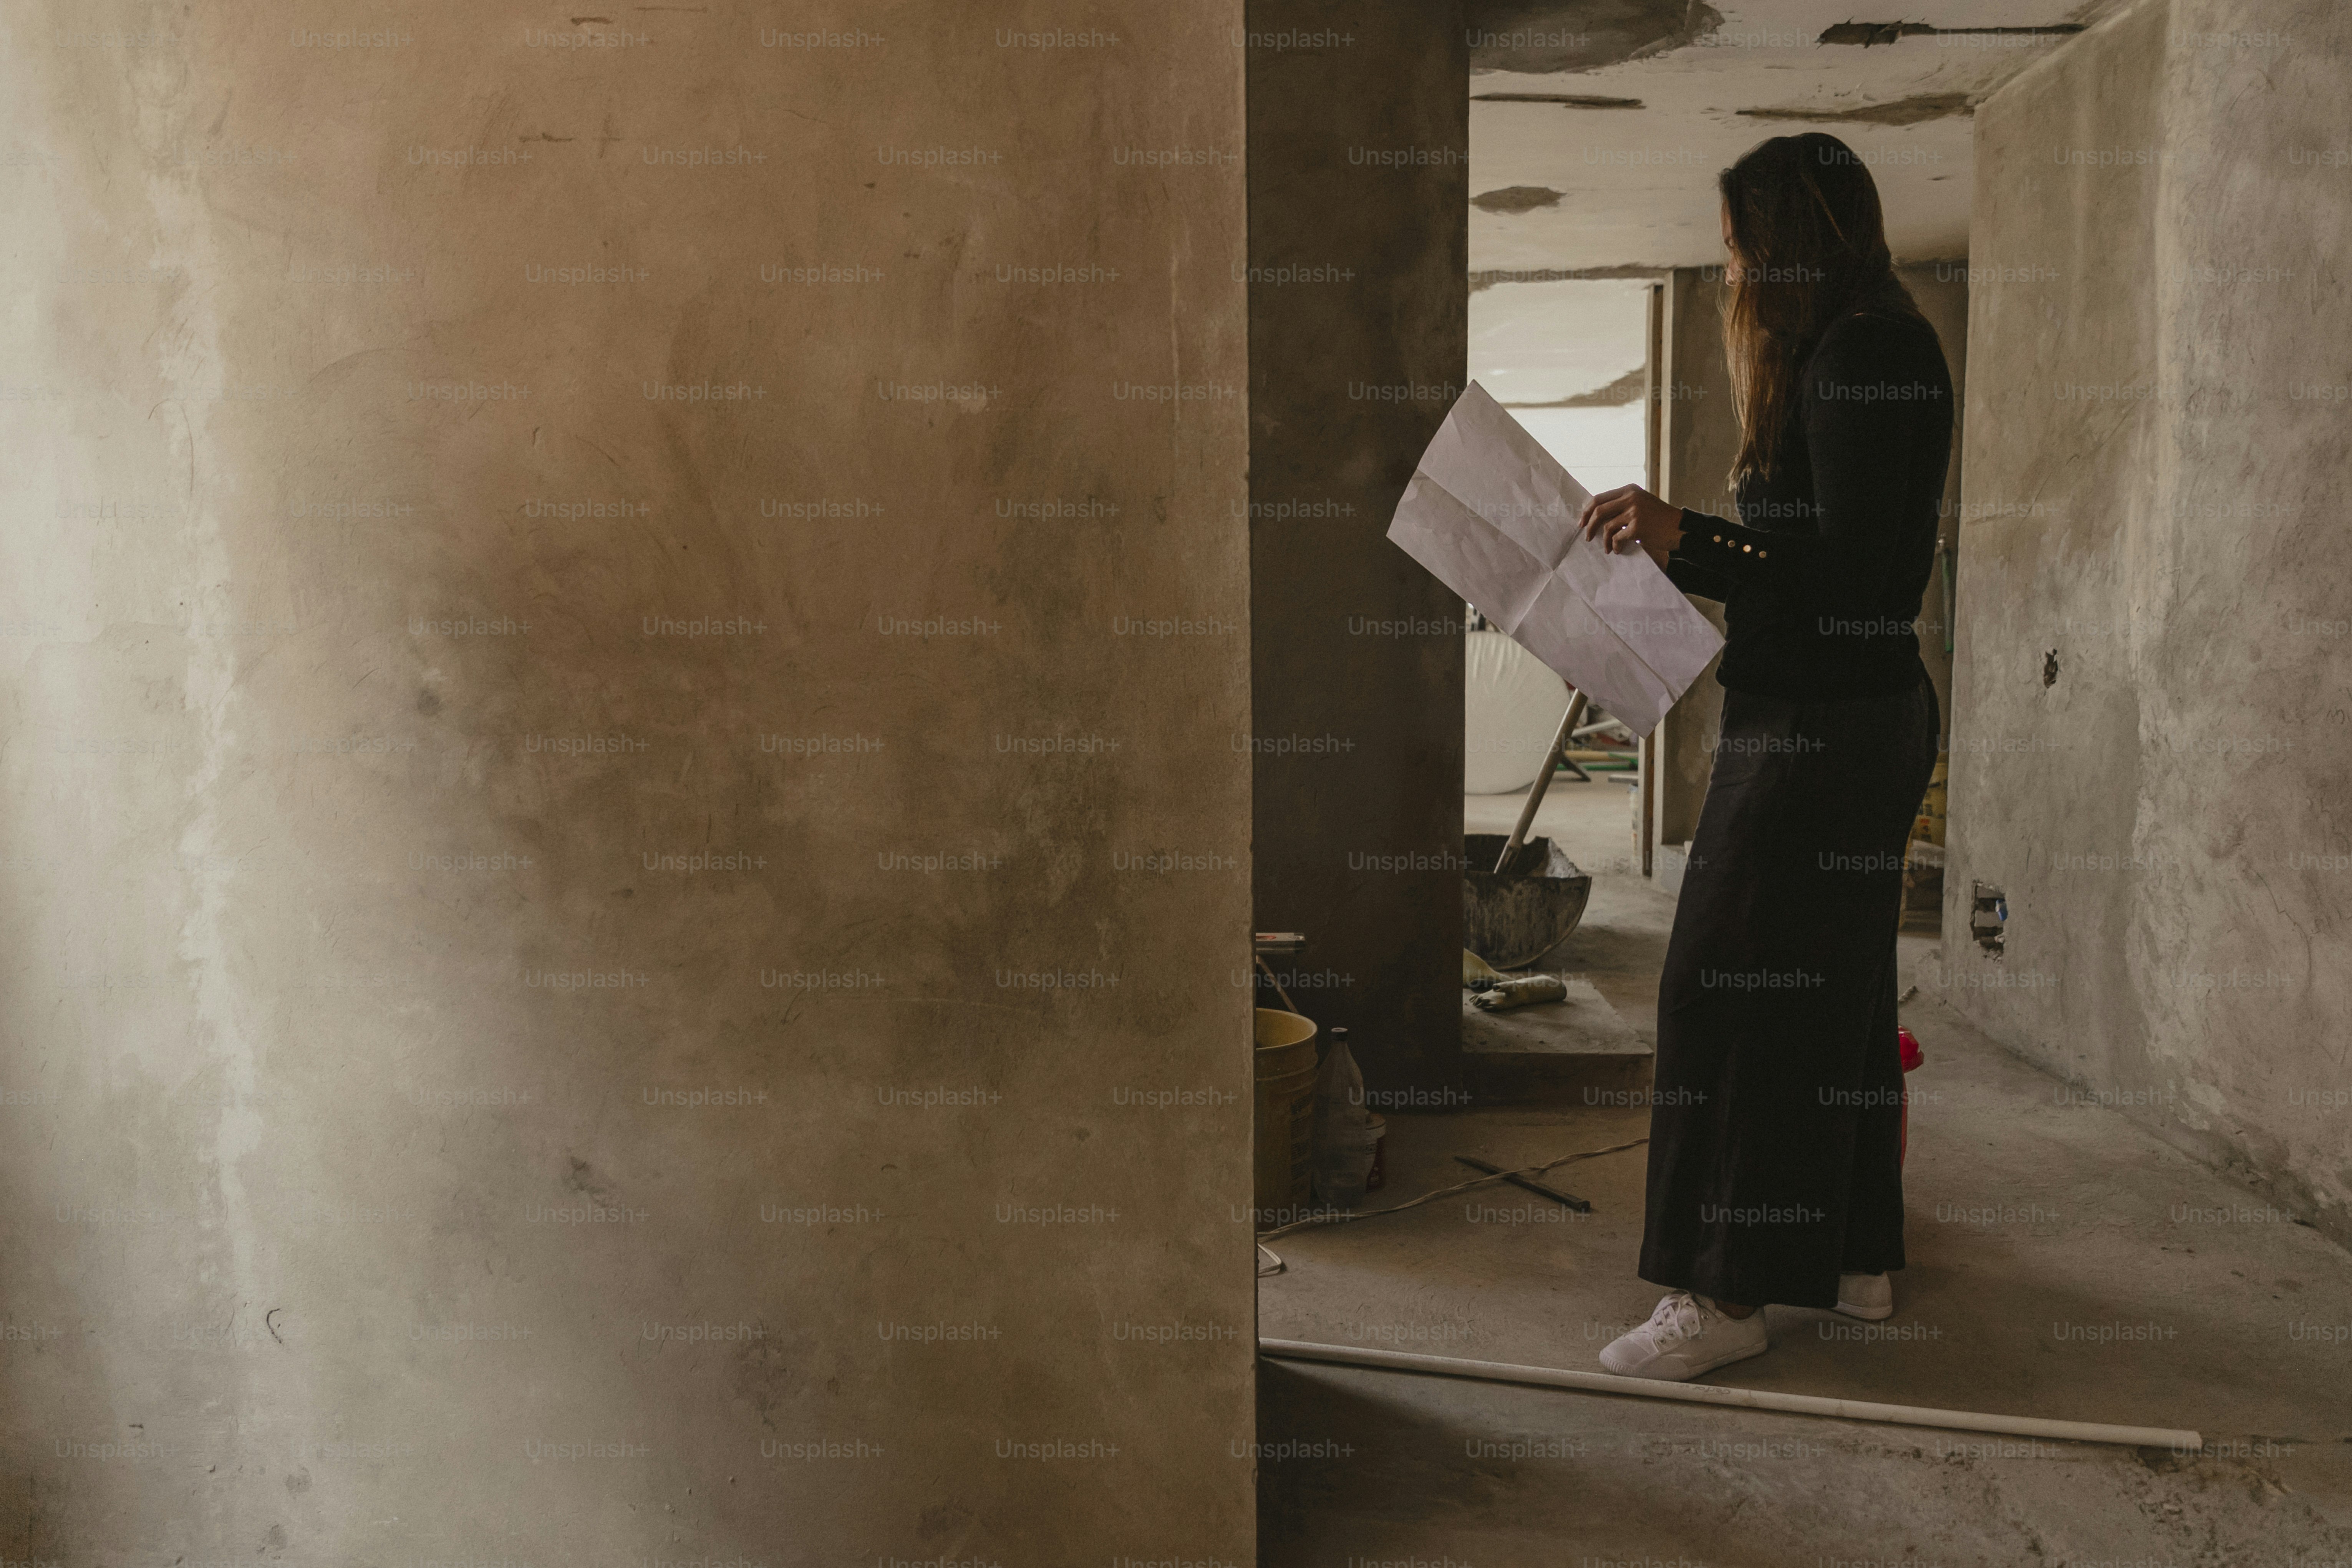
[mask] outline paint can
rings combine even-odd
[[[1313,1112],[1318,1074],[1315,1023],[1297,1014],[1260,1007],[1255,1011],[1254,1203],[1261,1228],[1286,1222],[1306,1208],[1310,1201]]]
[[[1924,1055],[1918,1041],[1907,1027],[1898,1025],[1897,1042],[1902,1070],[1906,1075],[1920,1066],[1924,1060]],[[1898,1171],[1907,1157],[1908,1093],[1907,1085],[1904,1089],[1898,1147]]]

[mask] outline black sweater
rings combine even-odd
[[[1803,700],[1895,694],[1926,679],[1915,626],[1933,562],[1953,423],[1952,388],[1938,340],[1925,321],[1861,311],[1842,317],[1826,331],[1802,370],[1769,478],[1743,479],[1735,497],[1738,523],[1685,510],[1683,539],[1668,559],[1668,576],[1683,591],[1725,603],[1727,635],[1717,679],[1731,689]]]

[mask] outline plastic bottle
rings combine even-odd
[[[1334,1028],[1318,1079],[1314,1139],[1314,1185],[1317,1197],[1326,1205],[1344,1208],[1354,1208],[1363,1200],[1379,1136],[1365,1103],[1362,1077],[1350,1053],[1345,1028]]]

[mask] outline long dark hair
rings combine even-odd
[[[1726,353],[1742,437],[1730,480],[1769,476],[1778,439],[1791,412],[1804,360],[1831,323],[1854,310],[1919,320],[1917,306],[1894,273],[1875,183],[1862,160],[1843,141],[1823,132],[1766,139],[1721,173],[1717,180],[1741,276],[1727,279],[1723,306]]]

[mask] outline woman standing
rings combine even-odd
[[[1649,1321],[1604,1348],[1601,1363],[1620,1373],[1679,1381],[1769,1348],[1761,1306],[1772,1301],[1881,1320],[1894,1311],[1889,1273],[1904,1266],[1895,945],[1906,837],[1937,756],[1940,716],[1917,647],[1916,621],[1931,569],[1953,424],[1951,382],[1936,336],[1893,271],[1873,178],[1838,139],[1819,133],[1767,140],[1722,174],[1727,349],[1742,441],[1733,474],[1738,521],[1675,508],[1636,486],[1601,495],[1585,512],[1584,530],[1613,550],[1643,547],[1685,592],[1724,602],[1727,635],[1717,677],[1726,692],[1720,739],[1662,975],[1642,1278],[1672,1288]]]

